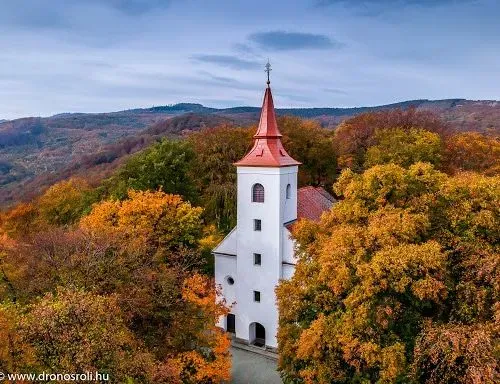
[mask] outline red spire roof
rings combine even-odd
[[[253,148],[249,152],[243,159],[234,164],[237,166],[276,167],[280,167],[300,165],[301,163],[293,159],[285,150],[281,142],[281,135],[277,125],[272,95],[270,87],[267,87],[265,93],[258,129],[254,136],[255,140]]]

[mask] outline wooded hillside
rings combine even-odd
[[[364,113],[345,121],[334,130],[324,129],[318,121],[291,117],[278,117],[283,143],[292,157],[300,161],[299,185],[322,185],[340,201],[316,223],[305,220],[296,223],[293,232],[300,245],[295,276],[277,287],[280,316],[279,345],[279,368],[286,383],[496,383],[499,374],[500,262],[500,142],[494,137],[476,132],[458,132],[431,112],[410,109]],[[241,128],[224,119],[219,126],[197,131],[183,128],[203,121],[190,114],[182,123],[160,123],[138,141],[122,148],[124,155],[108,163],[77,166],[44,191],[0,213],[0,372],[51,372],[96,371],[108,373],[120,383],[219,383],[230,378],[229,339],[214,325],[219,315],[226,314],[231,303],[216,302],[211,250],[236,223],[236,170],[234,165],[250,148],[255,126]],[[161,134],[186,131],[169,138]]]

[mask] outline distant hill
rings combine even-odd
[[[65,113],[43,118],[24,118],[7,121],[0,120],[0,206],[7,204],[20,196],[29,196],[37,193],[47,185],[74,174],[83,173],[90,169],[105,174],[131,154],[143,148],[159,137],[165,136],[172,137],[181,136],[189,132],[226,123],[246,126],[258,122],[260,108],[247,106],[219,109],[192,103],[178,104],[106,113]],[[343,120],[364,112],[388,109],[413,107],[434,112],[458,130],[467,131],[471,130],[498,134],[500,130],[500,101],[472,101],[463,99],[429,100],[422,99],[371,107],[341,108],[311,108],[277,109],[278,115],[290,115],[317,120],[326,128],[334,129]]]

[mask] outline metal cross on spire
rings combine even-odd
[[[268,88],[270,85],[270,72],[272,71],[270,61],[269,63],[269,58],[268,61],[266,65],[265,66],[265,72],[267,72],[267,82]]]

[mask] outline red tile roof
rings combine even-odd
[[[277,125],[272,95],[270,87],[267,87],[265,93],[258,129],[254,137],[255,141],[253,147],[246,156],[235,164],[237,166],[251,166],[274,167],[280,167],[300,165],[301,163],[293,159],[285,150],[281,142],[281,135]]]
[[[330,195],[327,191],[320,187],[307,186],[298,189],[297,208],[297,219],[306,218],[314,221],[318,221],[324,211],[329,210],[336,201],[334,197]]]

